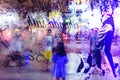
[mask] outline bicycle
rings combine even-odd
[[[26,54],[28,55],[24,54],[23,57],[23,59],[26,59],[32,61],[36,60],[37,62],[41,62],[41,57],[45,59],[46,61],[46,59],[42,53],[40,52],[36,52],[33,54]],[[34,57],[35,56],[37,57]]]

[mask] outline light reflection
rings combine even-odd
[[[4,30],[3,33],[3,39],[9,41],[12,39],[12,31],[10,30]]]

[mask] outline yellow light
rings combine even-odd
[[[87,0],[74,0],[75,3],[79,4],[85,2]]]

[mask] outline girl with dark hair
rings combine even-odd
[[[62,42],[58,42],[58,45],[57,45],[55,53],[53,54],[52,61],[54,64],[52,71],[52,76],[55,77],[56,80],[62,80],[60,79],[65,80],[66,74],[66,64],[68,61],[65,50],[64,45],[64,43]]]

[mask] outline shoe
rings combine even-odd
[[[113,71],[113,74],[116,79],[117,75],[115,71]]]
[[[100,76],[105,76],[105,70],[102,70],[102,74],[101,72]]]
[[[117,76],[115,73],[114,75],[115,79]]]
[[[102,75],[105,76],[105,70],[102,70]]]

